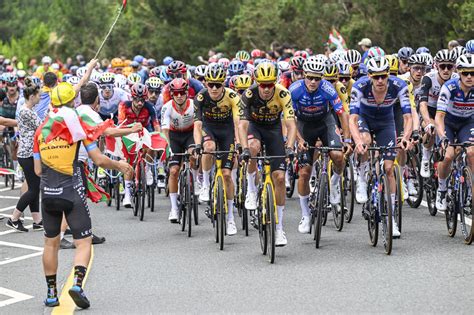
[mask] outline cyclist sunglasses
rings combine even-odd
[[[148,92],[151,93],[156,94],[160,94],[161,90],[159,89],[149,89]]]
[[[463,71],[459,73],[463,76],[467,76],[466,77],[470,75],[472,76],[470,77],[474,77],[474,71]]]
[[[275,83],[273,82],[269,82],[271,83],[259,83],[259,87],[263,88],[264,89],[268,88],[269,89],[273,88],[275,85]]]
[[[6,83],[6,86],[11,87],[17,87],[17,83]]]
[[[113,90],[114,86],[115,85],[109,84],[102,84],[104,85],[100,85],[101,89],[106,90]]]
[[[187,95],[187,90],[177,90],[172,92],[173,96],[177,96],[176,97],[183,95]]]
[[[453,64],[439,64],[438,67],[439,69],[444,70],[451,70],[455,67],[454,66]]]
[[[374,75],[370,77],[376,81],[381,80],[379,79],[384,80],[388,78],[388,74],[383,74],[379,75]]]
[[[424,66],[412,66],[411,69],[417,72],[420,71],[424,72],[426,69]]]
[[[339,81],[342,82],[346,82],[350,81],[351,77],[339,77]]]
[[[147,100],[143,97],[133,97],[133,99],[132,97],[133,101],[145,103],[144,102]]]
[[[219,89],[224,85],[221,83],[216,83],[210,82],[209,84],[208,82],[208,86],[210,89],[217,88],[215,89]]]
[[[184,74],[182,73],[173,73],[169,74],[169,77],[173,79],[178,78],[184,78]]]
[[[317,82],[323,79],[322,78],[321,76],[307,75],[305,75],[305,79],[309,80],[310,82],[314,81]]]

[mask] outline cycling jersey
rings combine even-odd
[[[130,100],[127,94],[124,90],[115,87],[113,90],[113,94],[112,95],[109,99],[105,99],[102,90],[99,94],[100,105],[99,109],[99,113],[104,116],[107,116],[107,118],[110,118],[110,115],[113,114],[115,115],[117,113],[119,105],[122,102],[128,101]]]
[[[280,78],[279,83],[280,84],[287,89],[289,89],[293,82],[291,76],[291,71],[290,71],[283,73]]]
[[[122,124],[127,125],[137,122],[141,123],[143,127],[147,129],[148,131],[153,132],[155,128],[159,126],[159,122],[152,104],[148,102],[145,103],[138,114],[133,111],[132,101],[127,101],[123,102],[119,105],[119,113],[118,117],[119,123],[121,126]]]
[[[262,100],[258,92],[258,85],[254,85],[246,90],[242,97],[242,104],[240,114],[240,118],[244,120],[248,120],[255,123],[265,125],[272,125],[279,124],[282,112],[284,120],[294,120],[294,111],[290,92],[280,84],[276,84],[274,88],[274,93],[270,100]]]
[[[349,113],[349,105],[350,101],[347,89],[345,87],[341,82],[336,82],[335,86],[334,87],[342,103],[342,106],[345,112],[348,113]]]
[[[330,110],[330,104],[338,114],[342,113],[343,109],[341,100],[333,86],[327,80],[321,80],[320,84],[317,90],[310,93],[306,87],[304,79],[294,82],[290,87],[290,92],[294,110],[298,119],[304,121],[319,121],[327,116],[326,115]]]
[[[453,121],[463,121],[474,118],[474,88],[471,88],[470,92],[466,95],[462,90],[460,86],[460,78],[448,80],[441,88],[437,104],[437,111],[440,112],[446,113],[446,119]]]
[[[405,81],[409,87],[409,93],[413,94],[415,106],[416,107],[419,105],[420,99],[422,95],[423,91],[422,90],[422,86],[423,86],[422,82],[417,86],[415,87],[413,83],[410,80],[410,74],[408,71],[407,73],[400,75],[397,77]],[[411,84],[411,88],[410,86]]]
[[[194,101],[194,113],[195,121],[201,121],[209,123],[229,124],[232,123],[234,118],[239,116],[240,98],[237,93],[228,88],[224,88],[224,92],[221,98],[216,101],[212,100],[207,89],[204,89],[197,94]]]
[[[193,100],[188,99],[182,109],[172,100],[168,102],[162,107],[161,114],[161,125],[162,129],[168,129],[175,132],[187,132],[193,130],[194,120],[194,105]]]
[[[186,80],[188,84],[188,98],[190,99],[194,99],[198,92],[200,92],[204,87],[201,82],[193,78],[190,78]],[[170,83],[169,83],[164,86],[162,91],[163,99],[163,105],[172,99],[170,93],[169,87]]]
[[[0,104],[0,116],[11,119],[16,119],[17,105],[19,104],[23,104],[24,102],[24,98],[19,95],[15,102],[11,103],[7,96],[5,97]]]

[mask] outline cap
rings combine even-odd
[[[73,85],[67,82],[60,82],[56,87],[52,89],[51,94],[51,102],[53,106],[61,106],[66,104],[70,102],[75,98],[76,94]]]
[[[368,38],[364,38],[357,44],[360,46],[362,45],[367,47],[371,47],[372,45],[372,43],[370,39]]]

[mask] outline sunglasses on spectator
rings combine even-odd
[[[451,70],[455,67],[454,66],[453,64],[439,64],[438,67],[439,69],[444,70]]]
[[[263,89],[272,89],[275,85],[275,83],[273,82],[269,82],[271,83],[259,83],[259,87],[261,87]]]
[[[374,75],[370,77],[376,81],[380,80],[384,80],[388,78],[388,74],[383,74],[379,75]]]
[[[323,79],[322,78],[321,76],[307,75],[305,75],[305,79],[309,80],[310,82],[314,81],[317,82]]]
[[[423,66],[412,66],[411,69],[417,72],[419,71],[423,71],[422,72],[426,70],[427,69]]]
[[[172,95],[177,97],[183,95],[187,95],[187,90],[177,90],[175,91],[174,92],[173,90]]]
[[[472,76],[470,77],[474,77],[474,71],[464,71],[460,72],[462,76],[466,76],[466,77],[470,75]]]
[[[209,84],[208,82],[208,86],[210,89],[217,88],[215,89],[219,89],[223,86],[222,83],[216,83],[210,82]]]
[[[340,82],[345,82],[350,81],[351,77],[350,76],[346,77],[344,77],[340,76],[339,79]]]

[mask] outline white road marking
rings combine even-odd
[[[33,296],[32,296],[18,292],[1,287],[0,288],[0,295],[4,295],[10,297],[10,299],[0,301],[0,307],[2,307],[19,302],[27,300],[33,298]]]
[[[0,199],[13,199],[17,200],[21,198],[18,196],[0,196]]]
[[[34,246],[16,243],[0,241],[0,246],[6,246],[31,250],[37,251],[34,253],[28,254],[13,258],[0,261],[0,266],[26,259],[42,255],[43,251],[43,248],[41,247]]]
[[[2,261],[0,261],[0,266],[19,261],[34,257],[39,256],[43,254],[43,252],[38,252],[34,253],[21,256],[6,260]]]
[[[1,241],[0,240],[0,245],[12,247],[27,249],[39,251],[43,251],[43,249],[42,247],[27,245],[16,243]]]
[[[0,208],[0,212],[8,211],[9,210],[14,209],[17,207],[15,206],[8,206],[10,207]]]
[[[11,229],[12,230],[8,230],[6,231],[0,232],[0,236],[1,236],[13,233],[19,233],[15,230]],[[26,226],[24,227],[28,229],[32,228],[32,225],[28,225]]]

